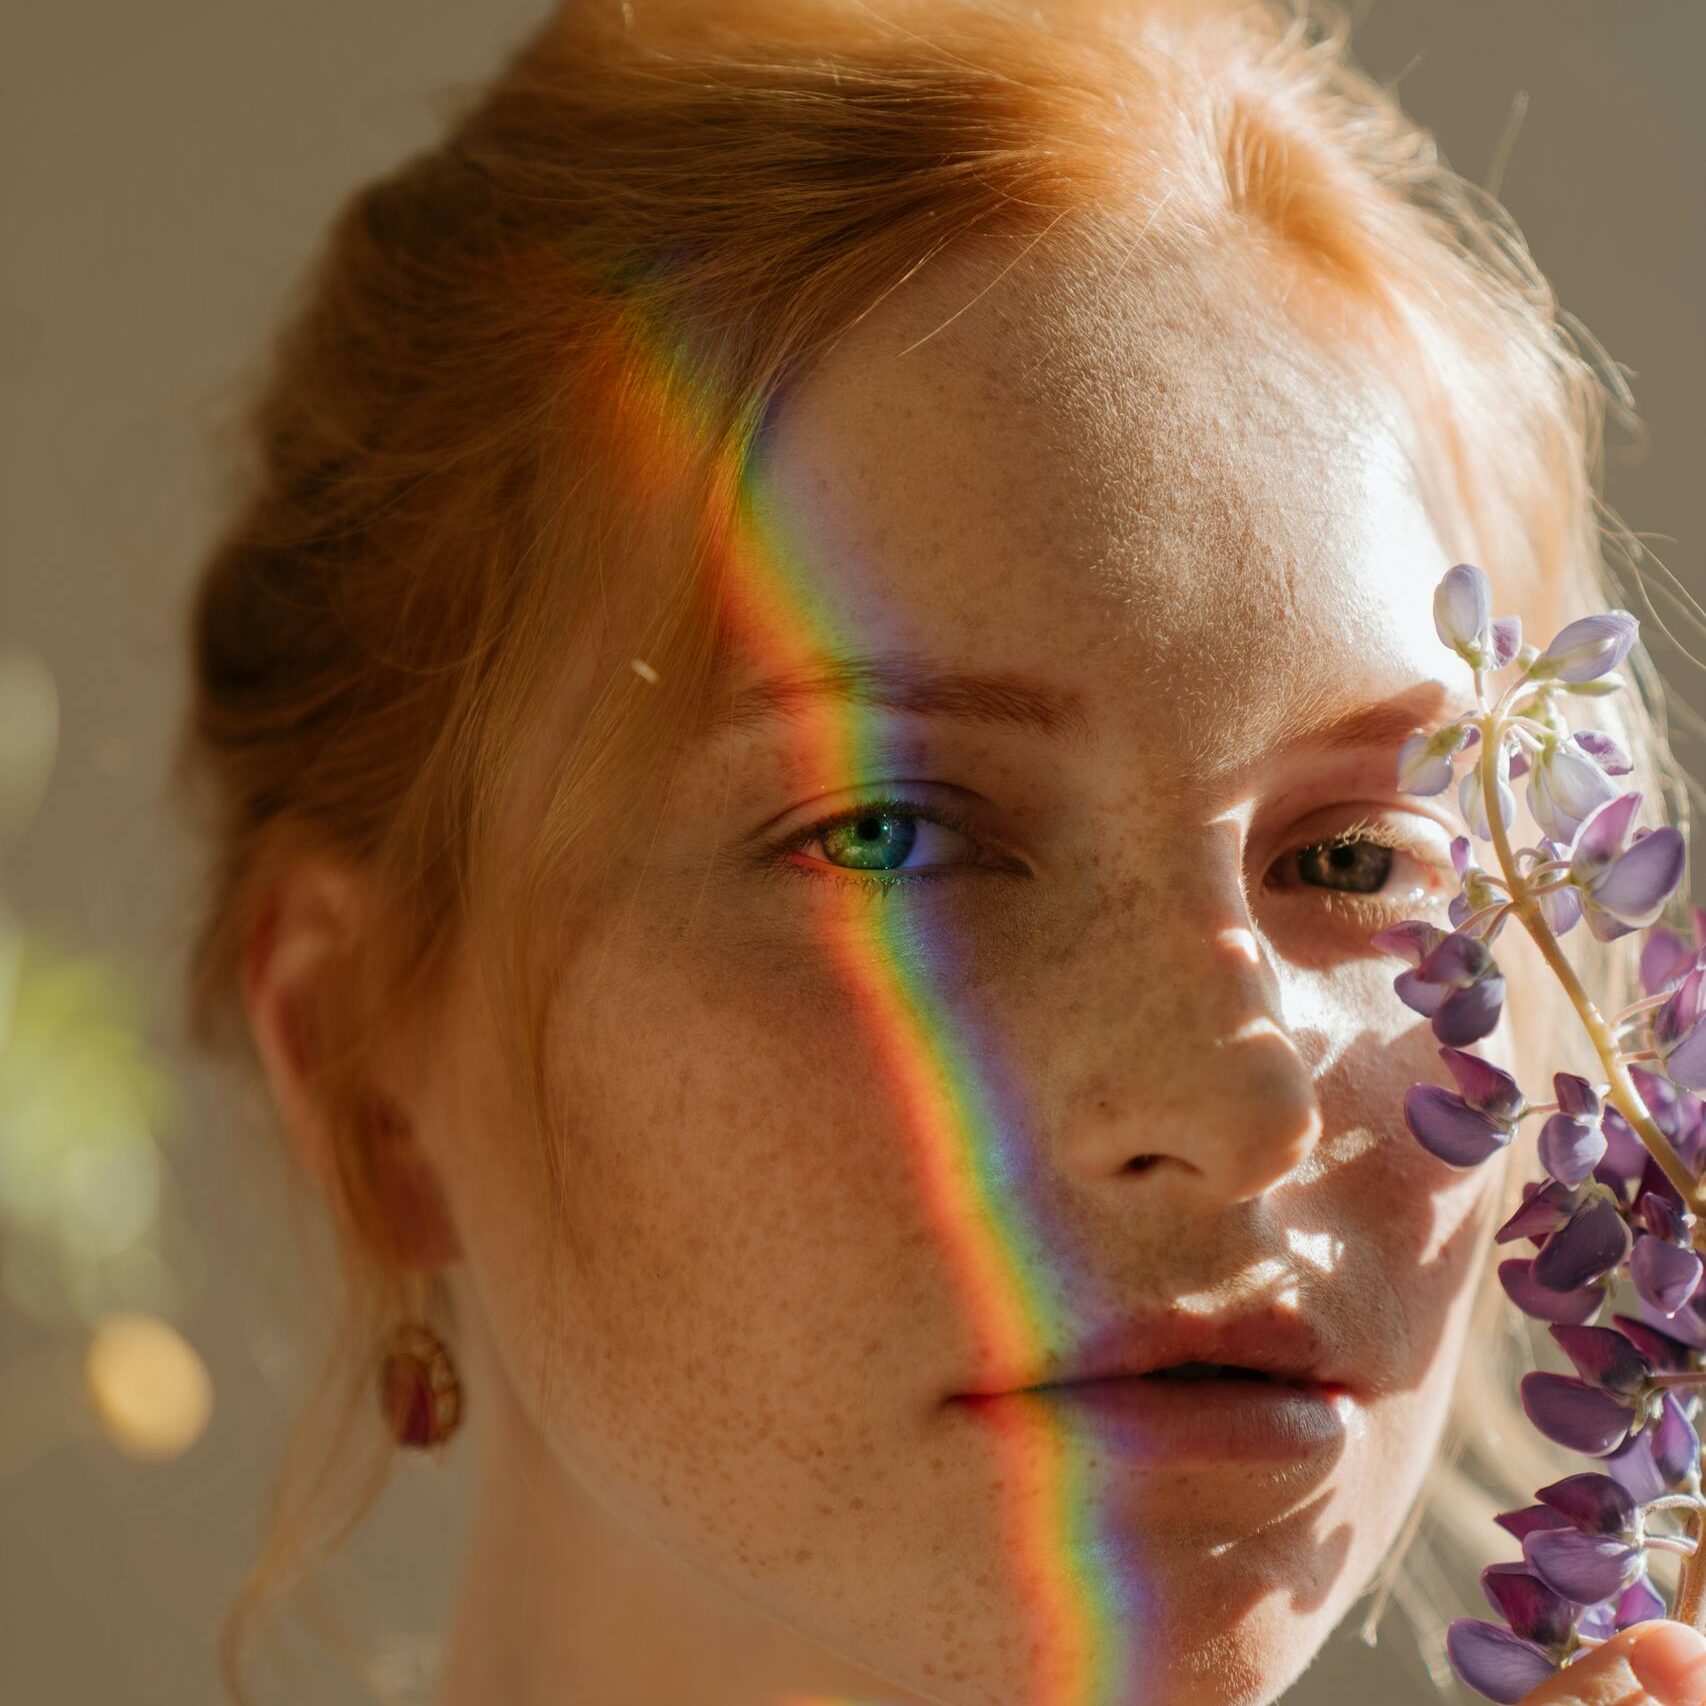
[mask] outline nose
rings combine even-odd
[[[1069,1153],[1081,1176],[1103,1179],[1170,1175],[1196,1193],[1225,1204],[1246,1201],[1271,1189],[1308,1161],[1320,1138],[1323,1122],[1311,1072],[1284,1026],[1278,979],[1255,932],[1220,909],[1220,923],[1175,924],[1146,932],[1141,989],[1132,990],[1122,1020],[1103,1028],[1110,1056],[1086,1083],[1070,1118]]]

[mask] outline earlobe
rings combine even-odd
[[[361,919],[354,882],[341,872],[317,865],[298,869],[282,882],[251,930],[242,958],[243,998],[270,1094],[294,1153],[323,1200],[353,1214],[376,1254],[393,1267],[432,1269],[459,1259],[461,1251],[443,1189],[404,1108],[377,1083],[359,1089],[356,1128],[340,1135],[321,1047],[330,981],[347,974]],[[337,1144],[358,1146],[340,1167]],[[346,1174],[357,1180],[359,1201],[351,1201]]]

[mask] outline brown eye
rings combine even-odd
[[[1296,855],[1298,877],[1304,884],[1349,893],[1370,894],[1382,891],[1390,877],[1395,851],[1391,846],[1368,840],[1338,840],[1315,844],[1299,850]]]

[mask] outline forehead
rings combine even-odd
[[[760,548],[811,599],[815,632],[845,651],[950,654],[956,666],[1038,670],[1090,692],[1117,713],[1127,694],[1166,703],[1207,764],[1228,719],[1203,714],[1238,706],[1237,745],[1245,751],[1336,669],[1364,676],[1371,692],[1438,674],[1443,659],[1431,625],[1432,586],[1457,555],[1439,535],[1418,487],[1409,424],[1391,393],[1334,358],[1331,315],[1304,321],[1277,266],[1230,254],[1119,270],[1080,253],[1037,248],[1016,258],[1013,248],[958,250],[883,299],[773,411],[748,482]]]

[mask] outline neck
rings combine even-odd
[[[919,1697],[896,1689],[824,1648],[723,1587],[605,1509],[554,1458],[489,1356],[476,1354],[471,1372],[480,1407],[479,1431],[459,1443],[480,1450],[480,1479],[458,1600],[453,1610],[437,1706],[660,1706],[920,1706]]]

